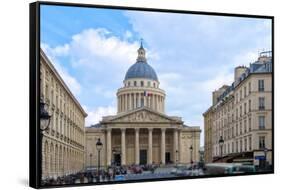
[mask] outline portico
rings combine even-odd
[[[129,164],[140,164],[140,150],[146,150],[147,155],[147,159],[146,164],[151,164],[155,163],[160,164],[166,164],[166,149],[171,150],[168,148],[166,148],[166,131],[169,131],[169,135],[173,132],[172,152],[168,152],[173,155],[173,159],[167,161],[174,162],[178,159],[176,153],[178,150],[178,132],[177,134],[178,129],[162,128],[155,128],[151,127],[145,128],[137,127],[135,128],[121,128],[117,129],[115,128],[111,128],[107,129],[107,148],[107,165],[112,165],[111,161],[116,162],[113,154],[120,154],[121,160],[121,165],[127,165],[126,160],[128,160]],[[112,138],[114,141],[118,141],[121,136],[121,143],[112,145],[111,144]],[[140,130],[143,136],[149,137],[142,140],[142,144],[140,144]],[[134,149],[134,155],[128,155],[126,154],[131,154],[130,149]],[[159,149],[156,153],[152,154],[154,149]],[[159,151],[160,150],[160,154],[155,156]],[[128,157],[133,157],[134,158],[125,159]],[[153,142],[153,139],[156,140],[156,142]],[[161,139],[159,144],[159,139]],[[133,141],[130,140],[133,139]]]

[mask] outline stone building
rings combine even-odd
[[[272,74],[272,61],[271,52],[262,52],[256,62],[250,64],[250,67],[241,66],[235,67],[234,78],[234,82],[229,86],[224,85],[220,89],[213,92],[213,102],[211,107],[203,114],[204,118],[205,140],[205,158],[207,162],[217,161],[220,162],[246,162],[261,166],[265,164],[271,165],[272,161]],[[224,143],[218,143],[221,138]]]
[[[156,72],[147,62],[145,54],[145,50],[142,45],[138,50],[138,56],[135,64],[130,67],[127,72],[123,83],[123,87],[119,88],[117,92],[117,115],[105,116],[99,123],[86,128],[86,166],[96,166],[98,157],[97,150],[95,145],[99,137],[104,145],[101,151],[101,165],[106,166],[113,164],[121,165],[142,164],[155,164],[184,163],[197,162],[199,159],[200,133],[200,127],[192,127],[186,126],[180,117],[171,116],[165,115],[165,91],[159,87],[160,85]],[[191,145],[193,149],[190,149]]]
[[[40,54],[40,95],[43,100],[48,106],[48,110],[47,110],[52,117],[50,122],[49,129],[43,132],[42,161],[42,175],[43,179],[49,177],[56,177],[78,172],[84,168],[85,154],[85,118],[87,115],[79,103],[71,92],[54,67],[43,51],[41,49]]]

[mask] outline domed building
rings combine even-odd
[[[152,164],[174,164],[195,162],[199,161],[200,134],[201,130],[198,126],[194,127],[185,125],[181,118],[176,116],[168,116],[165,112],[165,99],[166,95],[164,90],[160,88],[160,82],[155,71],[152,66],[148,64],[145,50],[141,43],[136,61],[127,71],[123,82],[123,86],[117,90],[117,115],[105,116],[99,123],[86,128],[86,167],[97,167],[98,159],[98,151],[95,143],[100,139],[103,145],[100,151],[100,163],[102,166],[119,165],[130,165],[135,164],[139,165]]]

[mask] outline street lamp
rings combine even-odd
[[[98,175],[98,183],[100,180],[100,152],[103,146],[102,142],[101,141],[99,137],[98,140],[96,143],[96,147],[98,151],[98,171],[97,169]]]
[[[50,122],[51,114],[50,116],[47,110],[48,110],[47,104],[43,102],[42,98],[40,101],[40,128],[41,132],[42,132],[48,129]]]
[[[46,130],[48,130],[50,122],[51,116],[51,114],[50,116],[48,112],[47,109],[48,111],[47,105],[41,98],[40,100],[40,132],[41,148],[41,157],[43,157],[43,151],[42,153],[43,147],[43,132]],[[41,163],[41,176],[43,172],[43,167],[42,169],[43,163]],[[41,159],[42,161],[42,158]]]
[[[267,154],[268,150],[265,146],[264,150],[265,164],[265,169],[267,166]]]
[[[112,160],[111,163],[113,167],[115,164],[114,156],[116,152],[114,148],[112,151]]]
[[[176,167],[178,163],[178,150],[176,150]]]
[[[223,154],[222,150],[224,142],[223,138],[221,135],[219,140],[220,152],[220,156],[222,159],[222,154]]]
[[[193,150],[193,146],[191,145],[189,149],[190,149],[190,163],[192,164],[193,163],[192,156]]]
[[[91,152],[89,156],[90,156],[90,169],[92,166],[92,158],[93,154]]]

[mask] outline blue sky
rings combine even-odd
[[[257,58],[259,50],[271,50],[271,20],[265,19],[244,18],[201,15],[157,13],[136,11],[68,7],[42,5],[41,10],[41,46],[71,90],[89,115],[86,119],[86,125],[94,124],[99,121],[102,116],[116,114],[116,91],[122,86],[126,71],[135,62],[139,45],[140,38],[144,38],[144,46],[147,52],[148,63],[156,70],[160,83],[160,87],[166,91],[166,114],[182,117],[186,125],[203,127],[203,118],[202,114],[211,104],[211,92],[225,84],[230,84],[233,80],[233,70],[235,66],[242,65],[248,66],[250,62],[254,62]],[[200,139],[203,144],[203,132]]]

